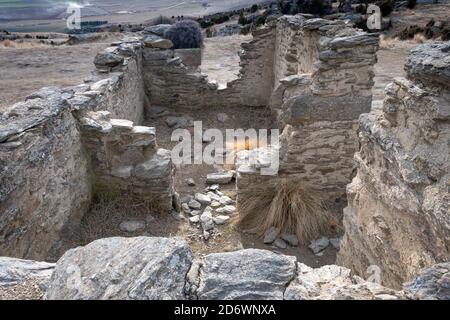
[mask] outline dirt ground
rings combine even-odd
[[[56,46],[40,44],[36,42],[26,42],[22,44],[16,44],[17,47],[6,47],[0,41],[0,64],[1,68],[0,77],[0,112],[5,110],[9,106],[17,102],[22,101],[30,94],[40,88],[46,86],[64,86],[77,85],[83,83],[83,79],[94,69],[93,61],[96,54],[103,49],[107,47],[116,39],[123,36],[110,34],[101,41],[70,46],[66,45]]]

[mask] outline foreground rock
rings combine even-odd
[[[284,290],[287,285],[295,276],[295,257],[278,255],[269,251],[253,249],[248,249],[229,253],[219,253],[206,256],[200,269],[198,287],[196,294],[198,298],[207,300],[218,299],[282,299]]]
[[[301,263],[298,263],[298,274],[294,281],[292,281],[285,291],[284,299],[289,300],[390,300],[405,299],[405,294],[401,292],[386,288],[378,284],[366,281],[361,278],[352,275],[349,269],[334,265],[330,265],[315,269],[309,267]]]
[[[54,264],[50,263],[3,257],[0,260],[0,300],[5,299],[9,300],[14,299],[41,299],[43,296],[54,268]]]
[[[450,77],[450,44],[448,43],[422,45],[411,51],[406,67],[408,79],[398,78],[388,85],[382,109],[360,116],[360,150],[355,156],[358,169],[357,175],[347,189],[349,205],[344,211],[344,219],[345,235],[340,246],[338,257],[338,264],[348,267],[362,276],[370,265],[378,265],[383,271],[383,284],[392,287],[400,288],[403,282],[411,280],[425,267],[448,261],[450,254],[450,219],[449,210],[450,198],[448,190],[450,181],[450,92],[448,84]]]
[[[420,275],[413,281],[405,284],[404,287],[405,291],[414,299],[441,300],[450,300],[450,263],[441,263],[422,271]]]
[[[185,276],[189,270],[193,257],[190,248],[186,242],[177,238],[149,238],[145,237],[129,238],[117,238],[101,239],[93,242],[86,246],[70,250],[58,261],[48,290],[45,299],[126,299],[140,300],[159,299],[185,299],[184,290]]]
[[[55,264],[7,258],[0,258],[0,298],[40,299],[45,291],[45,299],[288,299],[306,299],[310,300],[329,299],[337,300],[348,299],[449,299],[449,278],[450,263],[440,264],[421,272],[413,282],[405,284],[404,291],[397,291],[363,279],[355,275],[347,268],[334,265],[330,265],[315,269],[298,262],[295,257],[278,254],[266,250],[248,249],[225,253],[214,253],[195,260],[187,243],[179,238],[151,238],[147,237],[125,238],[117,237],[97,240],[86,246],[70,250]]]

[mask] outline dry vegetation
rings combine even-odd
[[[307,245],[311,240],[316,239],[329,231],[333,227],[337,227],[337,222],[333,215],[331,215],[325,205],[324,199],[320,198],[319,194],[309,187],[300,185],[298,180],[284,178],[276,184],[269,184],[256,186],[242,193],[239,204],[240,224],[243,228],[248,228],[252,231],[262,235],[272,227],[278,228],[283,232],[296,234],[299,240],[303,245]]]

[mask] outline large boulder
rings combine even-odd
[[[45,299],[88,299],[92,300],[103,299],[147,300],[162,299],[185,299],[184,289],[185,277],[191,266],[193,256],[187,242],[178,238],[154,238],[146,237],[126,238],[114,237],[95,241],[84,247],[79,247],[68,251],[57,263]]]
[[[197,298],[203,300],[212,300],[221,299],[225,300],[240,299],[283,299],[283,293],[287,285],[295,276],[295,270],[296,258],[291,256],[279,255],[269,251],[254,249],[248,249],[227,253],[215,253],[206,256],[200,266],[196,286],[197,287],[196,294]]]
[[[413,299],[438,300],[450,300],[450,262],[437,264],[424,270],[411,282],[404,284],[404,289]]]
[[[288,286],[284,294],[284,300],[390,300],[405,299],[404,293],[386,288],[376,283],[368,281],[356,276],[352,275],[350,270],[346,268],[334,265],[329,265],[314,269],[307,266],[301,263],[298,263],[297,277]]]
[[[5,299],[9,300],[16,299],[41,299],[46,289],[49,280],[53,272],[54,264],[51,263],[41,262],[4,257],[0,257],[0,300]]]

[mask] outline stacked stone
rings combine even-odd
[[[29,96],[26,101],[15,104],[0,116],[0,255],[12,256],[35,259],[56,258],[67,248],[66,241],[79,224],[83,215],[88,209],[91,196],[87,165],[88,161],[83,150],[76,120],[72,115],[67,101],[74,93],[73,89],[44,88]]]
[[[98,112],[88,112],[80,119],[81,129],[83,136],[83,143],[91,158],[91,164],[94,175],[94,189],[101,193],[118,191],[136,195],[151,202],[161,210],[169,212],[172,207],[172,197],[174,193],[173,181],[174,169],[169,150],[157,149],[155,127],[135,126],[132,121],[120,119],[111,119],[109,113],[104,111]]]
[[[346,232],[337,261],[358,273],[363,275],[368,265],[376,264],[383,270],[383,284],[391,286],[398,286],[403,282],[414,277],[421,268],[450,259],[450,235],[449,196],[450,176],[449,157],[450,123],[450,42],[439,44],[424,44],[412,50],[406,64],[408,79],[397,79],[386,88],[386,97],[381,110],[375,110],[360,118],[360,138],[361,148],[355,157],[358,169],[357,175],[348,187],[349,204],[345,211],[344,222]]]

